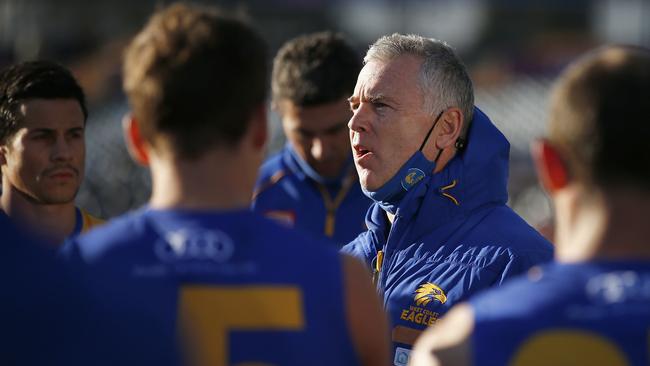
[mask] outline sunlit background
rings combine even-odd
[[[486,112],[511,142],[510,205],[535,226],[542,228],[550,219],[550,208],[544,195],[537,185],[528,150],[530,140],[543,135],[548,93],[554,78],[563,67],[578,54],[602,44],[614,42],[650,46],[650,0],[610,0],[482,1],[476,0],[398,1],[255,0],[251,1],[203,1],[247,15],[266,38],[274,53],[285,40],[306,32],[332,30],[344,33],[362,56],[369,44],[380,36],[394,32],[419,34],[444,40],[455,48],[468,67],[476,88],[476,104]],[[132,0],[0,0],[0,67],[18,61],[42,58],[58,61],[72,69],[87,93],[90,113],[87,129],[88,155],[86,180],[78,197],[79,204],[98,216],[109,218],[142,205],[147,199],[151,189],[147,171],[134,165],[127,156],[121,135],[120,119],[129,110],[120,86],[120,64],[122,49],[131,37],[144,23],[151,11],[172,1]],[[284,142],[277,116],[270,110],[273,132],[268,152],[276,151]]]

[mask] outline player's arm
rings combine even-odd
[[[388,334],[388,322],[375,288],[371,283],[370,274],[361,262],[347,255],[342,255],[345,280],[346,310],[347,319],[353,344],[362,364],[366,366],[375,366],[388,365],[390,358],[390,350]]]
[[[409,366],[438,366],[455,365],[460,366],[471,365],[472,357],[471,341],[470,340],[474,325],[474,316],[472,308],[469,304],[464,303],[458,305],[453,308],[438,322],[434,325],[429,327],[418,339],[411,354]]]

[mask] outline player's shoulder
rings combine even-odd
[[[135,242],[141,241],[142,237],[147,236],[147,228],[144,209],[140,209],[123,215],[113,219],[71,240],[66,246],[71,246],[75,248],[81,256],[87,260],[100,257],[109,251],[118,249]]]
[[[264,161],[259,170],[257,184],[261,184],[267,183],[273,179],[278,180],[281,173],[283,176],[290,173],[289,168],[288,170],[285,161],[285,156],[286,152],[284,149],[272,155]]]
[[[267,177],[273,174],[277,171],[283,168],[285,164],[283,162],[283,156],[285,153],[284,149],[273,154],[266,159],[262,164],[259,169],[260,173],[260,177]]]
[[[317,236],[310,232],[299,228],[292,228],[273,220],[258,214],[254,214],[254,221],[257,235],[262,239],[273,242],[272,247],[294,252],[303,252],[311,256],[311,253],[338,253],[338,247],[325,238]]]
[[[512,319],[516,317],[526,318],[538,315],[553,313],[553,308],[560,307],[567,301],[573,300],[577,289],[582,289],[581,284],[584,280],[585,273],[578,268],[550,263],[545,265],[533,267],[526,273],[509,281],[503,285],[489,290],[477,295],[469,301],[478,319],[489,319],[505,317]]]
[[[78,208],[81,214],[82,218],[82,232],[86,232],[94,228],[96,228],[104,224],[105,224],[105,220],[99,218],[92,215],[88,212],[82,208],[78,207],[80,208]]]
[[[510,208],[504,205],[493,209],[485,216],[481,222],[479,235],[484,238],[490,237],[504,247],[517,258],[524,261],[529,261],[531,264],[547,262],[552,259],[554,249],[552,244],[534,228],[528,224],[525,220]]]
[[[289,170],[284,161],[285,150],[282,150],[266,160],[259,169],[258,176],[255,186],[253,197],[256,198],[261,194],[267,191],[278,183],[292,174],[290,168]]]

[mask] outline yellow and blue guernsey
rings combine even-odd
[[[103,225],[105,221],[91,215],[86,211],[78,207],[75,207],[75,225],[71,233],[67,238],[72,238],[80,234],[88,231],[96,227]],[[6,213],[0,209],[0,215],[6,216]]]
[[[91,215],[87,212],[79,207],[75,207],[75,226],[73,231],[70,237],[73,237],[90,230],[96,227],[103,225],[105,221]]]
[[[119,318],[120,313],[137,314],[159,326],[161,334],[180,336],[191,359],[198,365],[264,364],[269,365],[358,365],[347,327],[341,256],[333,246],[286,228],[247,210],[225,212],[156,210],[144,209],[119,218],[68,243],[62,253],[81,278],[86,279],[89,291]]]
[[[282,151],[270,158],[262,165],[256,185],[252,206],[253,210],[288,225],[322,236],[326,236],[341,246],[349,242],[365,229],[365,215],[372,201],[362,193],[351,158],[339,178],[329,180],[322,178],[301,158],[288,143]]]
[[[393,365],[407,365],[413,342],[423,329],[433,324],[455,304],[464,301],[481,290],[501,284],[508,279],[524,272],[535,265],[552,259],[552,245],[506,205],[509,145],[506,139],[480,110],[475,110],[466,148],[458,153],[439,173],[431,174],[432,170],[401,169],[397,174],[404,174],[402,185],[407,191],[399,202],[393,203],[397,207],[394,222],[390,225],[381,202],[376,202],[370,209],[366,220],[369,229],[341,250],[363,259],[374,270],[377,285],[392,324]]]
[[[579,264],[553,264],[530,272],[528,276],[515,280],[500,288],[492,290],[478,296],[469,302],[475,314],[475,325],[471,341],[473,365],[597,365],[620,366],[646,366],[650,364],[650,262],[622,262],[595,262]]]

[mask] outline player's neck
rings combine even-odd
[[[577,197],[573,212],[563,218],[560,214],[561,207],[556,207],[558,214],[558,224],[558,231],[556,257],[561,261],[571,262],[589,260],[650,260],[650,246],[647,241],[650,236],[650,226],[647,221],[650,216],[650,195],[623,189],[618,191],[608,190],[608,194],[589,192],[589,199],[582,195]]]
[[[254,181],[257,173],[257,165],[251,162],[250,154],[231,151],[218,150],[210,152],[195,160],[187,160],[172,158],[152,158],[151,164],[152,180],[152,196],[150,202],[151,208],[166,209],[228,210],[246,209],[250,206]]]
[[[74,230],[76,222],[76,215],[74,201],[61,204],[44,204],[36,201],[32,198],[19,191],[5,181],[3,181],[3,192],[0,198],[0,204],[3,211],[19,226],[28,232],[34,234],[50,244],[57,246],[61,244]]]

